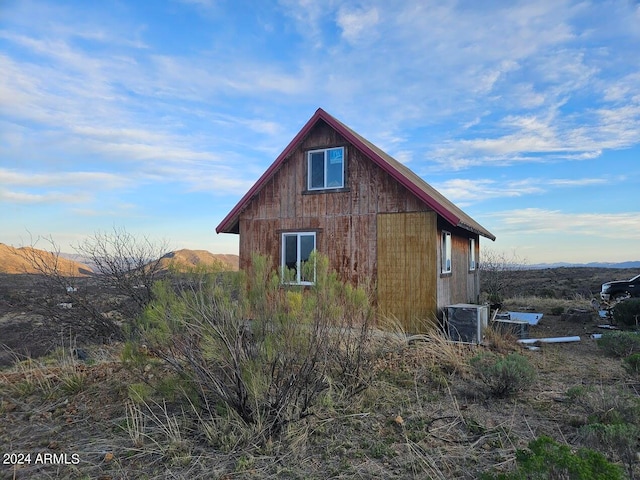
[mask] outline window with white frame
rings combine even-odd
[[[308,162],[308,190],[319,190],[340,188],[344,188],[344,167],[345,163],[344,158],[345,151],[343,147],[325,149],[309,151],[307,154]]]
[[[281,266],[283,283],[307,285],[311,285],[315,283],[315,265],[309,263],[310,256],[316,247],[316,232],[288,232],[282,234],[282,257]]]
[[[476,239],[473,238],[469,239],[469,270],[471,271],[475,271],[476,267],[476,255],[475,240]]]
[[[442,258],[442,264],[441,273],[452,273],[452,254],[451,233],[449,232],[443,231],[442,234],[441,250]]]

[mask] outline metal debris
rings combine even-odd
[[[506,313],[508,313],[510,317],[510,320],[515,321],[526,321],[530,325],[537,325],[540,320],[542,319],[543,315],[542,313],[514,312],[510,311]]]
[[[552,337],[548,338],[528,339],[521,339],[516,342],[526,345],[538,343],[564,343],[577,342],[581,341],[580,336],[568,336],[566,337]]]

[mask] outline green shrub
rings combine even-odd
[[[613,309],[613,318],[616,324],[625,326],[636,327],[640,326],[640,298],[632,298],[619,302]]]
[[[629,331],[612,331],[602,334],[601,338],[597,341],[598,346],[608,355],[616,357],[626,357],[635,353],[640,353],[640,334]]]
[[[640,399],[635,395],[630,394],[626,389],[616,386],[596,385],[598,386],[579,386],[570,388],[566,393],[577,413],[582,411],[585,415],[585,423],[620,424],[627,423],[640,425]]]
[[[270,258],[253,256],[251,270],[243,280],[242,288],[230,288],[217,277],[209,275],[183,278],[181,284],[169,281],[158,282],[154,287],[154,298],[135,324],[139,345],[127,346],[127,359],[133,365],[142,364],[139,352],[148,352],[165,363],[181,382],[174,387],[169,382],[154,384],[159,393],[174,399],[176,395],[197,393],[198,400],[189,402],[197,408],[205,409],[203,417],[217,419],[216,405],[225,405],[249,431],[256,432],[265,439],[279,435],[285,426],[307,416],[330,384],[348,396],[366,388],[371,380],[377,351],[372,345],[369,327],[374,317],[368,290],[341,283],[336,273],[329,270],[328,258],[314,252],[307,265],[315,268],[315,284],[307,289],[284,284],[274,271]]]
[[[595,386],[585,387],[581,386],[572,388],[566,393],[577,411],[582,410],[586,416],[578,432],[580,440],[587,446],[601,450],[617,458],[624,463],[631,479],[633,468],[636,462],[636,453],[640,436],[640,399],[635,395],[620,387],[612,386]]]
[[[623,367],[627,373],[633,376],[640,376],[640,353],[635,353],[623,359]]]
[[[533,367],[525,356],[517,353],[511,353],[505,356],[497,355],[493,353],[484,353],[473,357],[470,361],[470,365],[473,371],[481,381],[487,385],[492,395],[499,397],[508,397],[531,386],[535,379],[536,373]]]
[[[621,480],[625,477],[621,468],[609,462],[602,454],[587,448],[581,448],[574,453],[569,446],[561,444],[546,436],[542,436],[530,442],[527,450],[517,450],[516,455],[517,467],[515,472],[507,474],[494,474],[486,473],[481,476],[482,479],[520,480],[551,479],[589,480]]]
[[[636,461],[636,454],[638,447],[638,439],[640,435],[640,427],[629,423],[609,424],[596,423],[583,426],[579,430],[579,435],[581,439],[586,445],[594,448],[605,449],[610,454],[617,456],[625,465],[630,478],[632,478],[633,468]]]
[[[555,290],[550,288],[546,288],[539,291],[538,295],[544,298],[556,298],[556,292]]]

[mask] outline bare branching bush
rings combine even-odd
[[[109,232],[102,232],[98,231],[75,247],[75,252],[87,259],[94,268],[102,283],[113,288],[120,294],[130,299],[132,303],[127,314],[131,316],[137,316],[143,310],[153,297],[152,290],[153,284],[158,278],[161,268],[161,260],[169,251],[168,243],[164,241],[157,243],[145,236],[137,237],[123,228],[115,227]]]
[[[220,274],[201,275],[196,281],[180,282],[180,289],[166,281],[157,283],[154,292],[156,299],[150,303],[138,323],[141,341],[152,354],[163,359],[169,367],[188,378],[199,394],[200,405],[210,418],[219,416],[217,412],[229,409],[265,441],[280,434],[285,426],[313,414],[313,408],[320,395],[331,386],[341,389],[351,395],[368,386],[376,353],[371,347],[370,330],[373,315],[369,294],[363,289],[342,284],[328,268],[328,258],[315,254],[309,264],[315,266],[315,285],[307,288],[282,284],[280,278],[272,269],[270,259],[257,256],[252,259],[252,268],[246,279],[235,273],[238,282],[226,282]]]
[[[509,289],[517,275],[517,272],[522,270],[526,264],[526,261],[518,257],[515,252],[509,253],[483,248],[481,260],[479,267],[481,279],[481,286],[482,290],[486,295],[486,299],[492,303],[500,303],[504,298],[514,294]]]
[[[50,237],[41,237],[31,243],[31,248],[21,249],[21,255],[38,274],[38,280],[46,293],[47,301],[44,305],[46,316],[63,330],[67,327],[74,331],[82,331],[86,336],[95,340],[120,340],[124,338],[119,320],[132,320],[140,314],[153,297],[152,287],[159,275],[161,258],[168,252],[166,242],[157,244],[144,237],[139,239],[122,228],[114,228],[112,232],[97,232],[74,248],[77,254],[95,268],[94,272],[73,271],[67,267],[68,262],[62,261],[60,246]],[[38,242],[45,244],[43,249],[35,248]]]
[[[34,279],[45,296],[45,301],[39,305],[46,317],[62,331],[82,332],[88,337],[105,341],[112,339],[122,339],[122,334],[120,328],[113,319],[105,315],[103,310],[90,291],[93,287],[91,280],[85,278],[78,272],[72,271],[64,267],[60,253],[60,246],[51,238],[38,238],[41,243],[46,243],[45,250],[35,247],[38,242],[32,242],[31,248],[21,249],[21,255],[38,274]],[[77,287],[82,282],[85,288]]]

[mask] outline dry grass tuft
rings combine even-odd
[[[515,351],[519,351],[523,348],[517,343],[518,338],[514,334],[496,329],[490,326],[484,330],[484,334],[483,345],[487,346],[494,352],[502,354],[507,354]]]
[[[591,302],[592,298],[577,294],[571,298],[550,298],[538,296],[526,295],[519,295],[508,298],[503,301],[503,310],[520,311],[532,311],[542,313],[546,315],[562,313],[572,309],[592,310]]]

